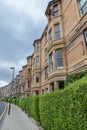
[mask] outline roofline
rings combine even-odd
[[[42,39],[38,39],[34,41],[33,46],[34,46],[36,42],[40,41]]]
[[[55,3],[61,0],[53,0],[49,2],[45,12],[46,17],[47,15],[47,11],[50,6]]]
[[[32,58],[32,54],[31,56],[27,56],[27,58],[25,59]]]
[[[27,66],[28,65],[24,65],[23,67],[22,65],[22,69],[26,68]]]
[[[18,72],[21,73],[23,71],[21,70]]]

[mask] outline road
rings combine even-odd
[[[5,104],[1,102],[0,103],[0,130],[1,130],[1,127],[3,123],[4,115],[2,119],[1,117],[2,113],[3,113],[5,108]]]
[[[0,103],[0,117],[3,112],[5,108],[5,104],[1,102]]]

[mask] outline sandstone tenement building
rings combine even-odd
[[[58,89],[64,88],[64,86],[66,79],[67,75],[73,73],[85,70],[87,69],[87,0],[51,0],[53,1],[49,2],[45,13],[48,20],[48,22],[40,39],[35,40],[33,44],[34,48],[34,52],[31,56],[27,57],[27,65],[23,66],[21,71],[19,71],[19,75],[16,78],[16,82],[13,83],[17,85],[15,85],[17,90],[15,95],[13,91],[13,96],[29,96],[34,95],[43,94],[54,91]]]

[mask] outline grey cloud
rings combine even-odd
[[[0,68],[0,80],[2,80],[2,82],[4,78],[4,82],[5,81],[10,82],[12,79],[11,75],[11,71],[8,67],[8,69],[3,68],[5,69]]]
[[[46,20],[43,16],[39,18],[38,24],[34,21],[32,20],[34,19],[27,14],[26,14],[22,11],[18,11],[8,7],[2,0],[0,2],[0,62],[3,63],[4,61],[9,63],[9,65],[10,67],[12,62],[14,64],[19,63],[20,60],[22,60],[26,59],[27,56],[32,54],[33,50],[33,41],[41,37],[41,36],[46,24]],[[4,67],[0,67],[0,80],[7,81],[9,81],[11,77],[10,70]],[[43,1],[43,3],[39,0],[40,4],[38,2],[38,0],[37,0],[37,4],[38,8],[41,8],[41,11],[45,12],[45,7],[49,0]],[[37,17],[35,16],[38,20],[39,15],[39,13]],[[32,14],[32,11],[31,12]]]

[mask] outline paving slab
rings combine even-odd
[[[24,113],[18,106],[11,104],[10,115],[8,115],[9,104],[7,107],[7,111],[3,122],[1,130],[39,130],[39,129],[38,125],[31,120],[27,115],[27,114]]]

